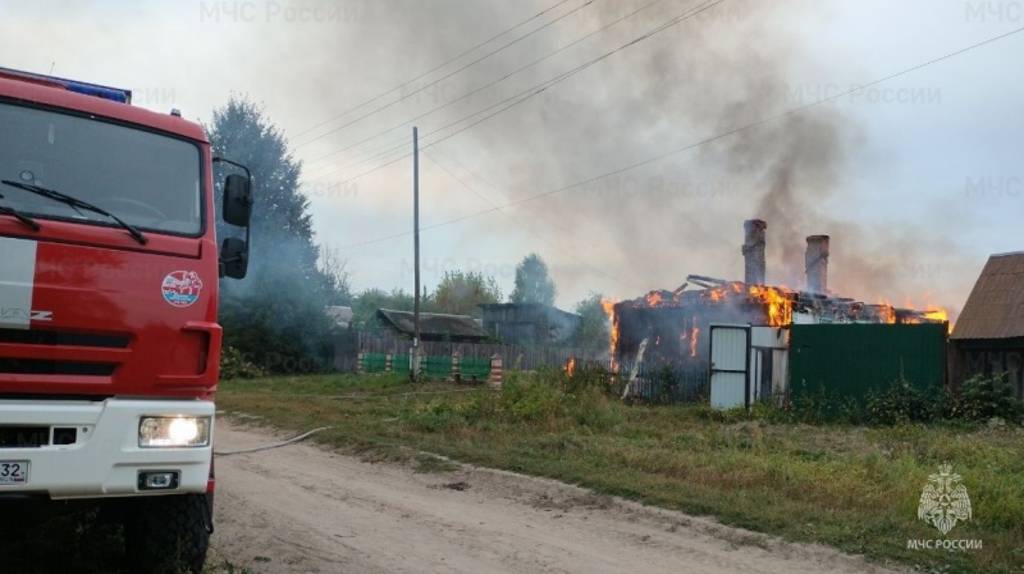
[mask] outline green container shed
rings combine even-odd
[[[883,390],[902,377],[915,387],[923,389],[941,389],[945,384],[946,366],[947,324],[816,324],[812,325],[793,325],[791,329],[790,360],[790,398],[826,393],[863,401],[872,390]]]

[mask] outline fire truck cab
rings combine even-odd
[[[7,499],[35,498],[52,501],[96,498],[117,507],[125,523],[126,550],[138,571],[201,570],[212,526],[214,416],[222,333],[217,321],[219,277],[244,278],[248,259],[248,237],[217,243],[211,146],[202,128],[174,113],[162,114],[131,106],[131,91],[0,68],[0,317],[0,509]],[[249,171],[235,163],[224,183],[222,214],[227,223],[248,228],[252,202]]]

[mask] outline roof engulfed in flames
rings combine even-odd
[[[782,286],[750,285],[736,281],[731,282],[693,276],[702,288],[687,290],[685,285],[674,291],[656,290],[636,299],[620,302],[603,299],[602,304],[611,324],[609,346],[612,370],[618,370],[620,357],[637,344],[637,337],[648,337],[632,333],[637,325],[633,314],[665,311],[673,317],[684,317],[683,322],[676,327],[679,342],[692,358],[698,358],[701,328],[716,322],[737,322],[781,328],[793,324],[797,313],[802,317],[801,322],[842,323],[862,322],[866,323],[907,324],[931,322],[948,322],[948,312],[935,306],[923,311],[895,307],[889,303],[872,304],[820,294],[797,291]],[[631,318],[625,322],[630,330],[629,341],[623,343],[624,314]],[[662,347],[662,337],[654,336],[650,343],[656,348]],[[679,320],[666,317],[660,322],[674,324]]]
[[[668,361],[690,358],[695,365],[706,361],[710,345],[700,337],[702,330],[717,324],[735,324],[784,328],[795,323],[880,323],[884,324],[949,323],[949,313],[931,304],[918,311],[910,302],[903,309],[886,302],[873,304],[837,296],[827,288],[827,271],[830,237],[823,235],[809,236],[805,261],[807,265],[807,290],[795,290],[782,286],[765,285],[764,252],[766,223],[761,220],[751,220],[744,223],[745,281],[730,281],[699,275],[690,275],[682,286],[673,291],[656,290],[636,299],[619,302],[604,300],[602,304],[611,324],[610,339],[611,368],[617,371],[621,361],[627,366],[631,356],[642,356],[640,349]]]
[[[734,282],[728,285],[714,288],[705,291],[710,293],[709,297],[716,302],[727,301],[733,298],[741,298],[746,297],[749,302],[760,303],[764,305],[767,313],[768,325],[774,327],[783,327],[791,324],[793,317],[793,304],[796,293],[783,287],[774,287],[758,285],[747,285],[738,282]]]
[[[674,292],[662,291],[652,291],[645,296],[626,303],[635,308],[681,307],[691,303],[724,304],[731,302],[743,302],[764,305],[767,317],[767,325],[775,327],[783,327],[792,323],[794,304],[797,297],[797,293],[784,287],[777,287],[757,285],[747,285],[741,282],[732,282],[698,291],[685,291],[681,289]],[[616,303],[606,299],[603,303],[605,311],[614,322],[614,308]]]
[[[700,290],[653,291],[642,297],[622,303],[634,308],[673,308],[696,304],[720,304],[741,303],[763,308],[766,316],[763,324],[773,327],[785,327],[791,325],[797,312],[825,318],[822,322],[859,322],[912,324],[926,322],[949,322],[949,313],[944,309],[930,304],[925,310],[914,310],[910,304],[905,308],[898,308],[888,302],[870,304],[848,299],[792,290],[784,286],[750,285],[737,281],[720,283]],[[616,302],[605,300],[603,304],[606,313],[613,319]],[[754,320],[751,324],[762,324]]]

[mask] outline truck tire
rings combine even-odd
[[[135,501],[125,523],[125,540],[128,571],[133,572],[159,574],[189,572],[198,574],[202,572],[212,531],[212,495],[189,494],[183,495],[148,497]]]

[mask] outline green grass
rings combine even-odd
[[[718,414],[702,406],[625,406],[593,384],[567,381],[556,373],[541,376],[514,378],[499,392],[440,384],[410,385],[399,377],[342,375],[224,382],[218,397],[219,407],[231,414],[257,415],[276,427],[296,432],[323,425],[334,426],[315,439],[372,458],[406,458],[428,472],[437,464],[423,459],[421,450],[476,464],[554,478],[650,504],[715,517],[725,523],[804,542],[822,542],[850,552],[939,572],[1024,573],[1024,430],[1016,427],[913,425],[876,428],[774,424],[736,413]],[[953,529],[950,538],[982,539],[982,551],[948,551],[906,550],[907,539],[939,539],[940,532],[916,519],[918,499],[930,473],[947,460],[963,477],[973,505],[974,519]]]

